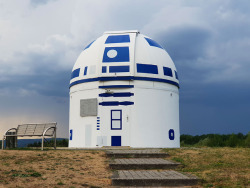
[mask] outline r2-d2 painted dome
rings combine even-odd
[[[70,83],[70,98],[69,147],[91,147],[114,146],[147,147],[152,147],[156,148],[165,147],[180,147],[179,118],[179,83],[176,68],[168,53],[158,44],[150,38],[141,34],[137,31],[114,31],[110,32],[105,32],[102,36],[91,43],[82,51],[73,68]]]

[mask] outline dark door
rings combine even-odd
[[[121,146],[121,136],[111,136],[111,146]]]

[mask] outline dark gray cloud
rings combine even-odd
[[[57,1],[55,0],[30,0],[30,4],[34,7],[41,6],[39,5],[44,5],[50,2]]]
[[[211,35],[211,31],[201,28],[194,27],[188,26],[183,26],[181,27],[173,28],[165,32],[161,33],[159,33],[158,37],[161,42],[162,45],[167,51],[175,62],[184,60],[187,61],[193,61],[197,60],[197,58],[205,56],[206,54],[207,43]]]
[[[60,135],[67,136],[68,128],[68,89],[72,67],[77,57],[87,43],[102,35],[103,31],[137,29],[155,40],[163,46],[172,58],[177,68],[180,80],[180,113],[181,133],[188,134],[223,133],[241,132],[245,133],[249,132],[250,80],[249,72],[250,68],[250,22],[249,15],[250,4],[248,0],[235,1],[231,0],[222,2],[212,1],[167,1],[163,0],[155,2],[149,1],[121,1],[108,0],[104,2],[98,1],[78,1],[73,10],[65,8],[65,6],[72,6],[72,2],[51,0],[30,0],[28,6],[36,7],[32,9],[19,2],[15,8],[9,1],[6,11],[0,11],[1,18],[0,45],[1,50],[0,61],[1,67],[0,72],[0,125],[6,125],[1,120],[9,116],[6,122],[10,122],[17,116],[16,122],[35,120],[57,121],[63,126]],[[33,25],[41,22],[42,26],[35,30]],[[48,20],[55,15],[62,20]],[[52,7],[50,2],[55,2]]]

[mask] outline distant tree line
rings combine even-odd
[[[59,147],[68,147],[68,139],[64,139],[60,140],[56,140],[56,146]],[[54,140],[52,139],[50,140],[49,140],[46,142],[44,142],[44,147],[53,147],[54,145]],[[41,147],[41,141],[37,141],[39,142],[35,142],[31,144],[28,144],[27,147]]]
[[[208,134],[197,136],[186,135],[184,134],[180,136],[181,146],[198,146],[217,147],[250,147],[250,131],[248,134],[244,135],[242,133],[234,134],[221,135],[219,134]]]

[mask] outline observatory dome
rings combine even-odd
[[[100,37],[86,46],[78,58],[73,68],[70,83],[70,87],[77,84],[87,82],[96,81],[113,80],[117,77],[123,77],[123,79],[134,80],[145,80],[163,82],[171,84],[179,87],[179,83],[176,68],[168,53],[157,43],[147,36],[141,34],[137,31],[113,31],[111,32],[106,32]]]
[[[168,53],[157,43],[152,39],[133,30],[134,31],[118,31],[106,32],[100,37],[86,46],[76,61],[72,71],[70,83],[70,106],[69,129],[69,147],[91,147],[114,146],[147,147],[154,147],[158,148],[167,147],[180,147],[179,118],[179,83],[176,68]]]

